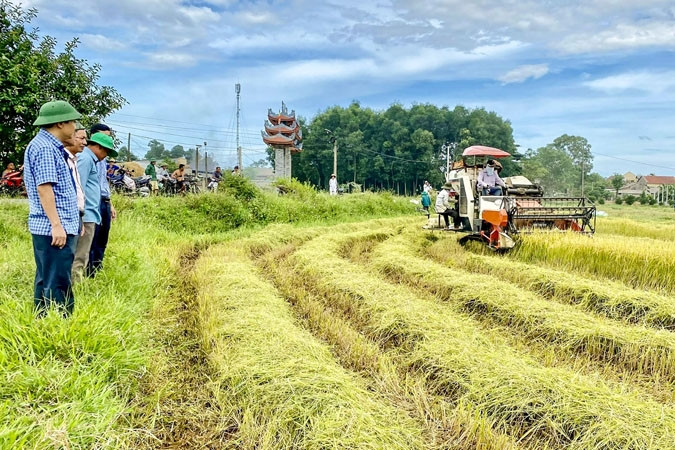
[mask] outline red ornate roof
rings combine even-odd
[[[265,129],[262,133],[263,142],[268,145],[275,147],[282,147],[289,148],[293,154],[302,151],[302,133],[301,128],[295,118],[295,111],[288,112],[286,105],[282,102],[281,112],[277,113],[268,108],[268,120],[266,120],[264,125]]]

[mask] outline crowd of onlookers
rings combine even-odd
[[[38,316],[42,316],[54,305],[66,316],[72,313],[74,306],[72,285],[87,277],[93,277],[102,267],[112,221],[116,218],[116,212],[111,200],[111,182],[115,182],[117,173],[122,171],[113,158],[118,157],[110,127],[99,122],[87,130],[77,121],[83,116],[66,101],[57,100],[43,104],[34,123],[39,129],[26,148],[23,165],[18,168],[12,163],[8,164],[0,179],[4,185],[10,181],[24,185],[29,204],[28,226],[32,239],[36,269],[34,288],[34,304]],[[174,183],[178,192],[184,192],[186,184],[186,167],[182,163],[170,175],[165,164],[158,165],[152,160],[145,171],[151,193],[157,193],[161,183]],[[215,191],[223,176],[222,169],[218,167],[209,179],[209,190]],[[241,175],[239,167],[235,166],[232,175]]]

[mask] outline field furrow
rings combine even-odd
[[[292,306],[297,315],[316,336],[330,344],[342,365],[359,372],[370,381],[369,388],[376,391],[423,424],[425,444],[428,448],[485,449],[513,449],[518,448],[513,439],[493,430],[489,422],[477,411],[460,408],[450,403],[442,396],[428,391],[422,378],[411,372],[401,370],[396,363],[397,349],[387,351],[356,329],[352,324],[351,318],[342,307],[324,296],[316,294],[306,287],[301,277],[294,273],[287,257],[294,251],[295,246],[290,245],[257,257],[258,265]]]
[[[264,281],[243,246],[222,245],[212,248],[201,257],[196,266],[196,279],[199,285],[199,311],[203,345],[209,349],[209,358],[216,373],[213,387],[216,398],[224,414],[234,418],[238,429],[230,445],[237,448],[423,448],[422,430],[414,421],[383,399],[367,391],[361,380],[338,365],[327,348],[299,326],[288,305],[268,282]]]
[[[675,379],[675,334],[665,331],[621,324],[554,302],[548,301],[492,276],[471,273],[455,268],[449,269],[437,263],[416,256],[411,242],[419,237],[415,234],[408,233],[388,240],[376,248],[373,257],[373,265],[385,274],[430,291],[480,320],[486,320],[520,330],[527,337],[534,339],[545,339],[562,351],[590,356],[596,359],[613,363],[623,369],[665,378],[672,383]]]
[[[289,259],[305,284],[315,292],[340,304],[362,332],[385,348],[397,348],[400,353],[399,363],[403,369],[413,371],[425,379],[429,388],[436,392],[444,392],[449,401],[479,410],[495,423],[496,429],[504,431],[530,445],[577,448],[672,448],[675,435],[675,414],[671,408],[643,398],[636,392],[624,392],[613,389],[599,378],[580,375],[568,370],[542,367],[534,360],[513,351],[502,339],[483,330],[469,318],[431,299],[427,299],[401,286],[388,283],[355,264],[340,257],[338,253],[347,241],[358,235],[324,236],[309,242],[296,251]]]
[[[577,305],[589,311],[604,315],[609,318],[659,328],[675,330],[675,298],[671,295],[661,295],[647,291],[628,287],[624,284],[606,280],[598,280],[570,273],[566,271],[547,268],[536,264],[530,264],[497,255],[481,255],[465,251],[452,236],[432,242],[425,241],[423,253],[446,266],[492,276],[500,280],[506,280],[545,297],[564,303]]]

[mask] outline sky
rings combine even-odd
[[[396,102],[408,107],[416,103],[432,103],[441,106],[485,107],[511,122],[516,143],[523,149],[543,147],[562,134],[583,136],[590,142],[594,156],[594,170],[605,176],[630,171],[637,174],[675,175],[675,0],[516,0],[332,1],[130,0],[73,2],[62,0],[11,0],[17,4],[38,9],[38,16],[32,23],[41,33],[56,37],[61,45],[76,36],[80,39],[77,56],[102,65],[100,83],[115,87],[129,103],[107,120],[120,135],[132,134],[132,152],[143,155],[149,138],[163,139],[166,146],[203,144],[224,166],[235,162],[236,99],[234,85],[241,83],[240,116],[244,166],[265,156],[260,133],[269,108],[279,110],[282,101],[307,120],[331,106],[347,106],[354,101],[379,111]]]

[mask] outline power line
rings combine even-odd
[[[177,130],[181,130],[196,131],[217,133],[230,134],[234,134],[235,132],[229,129],[219,128],[218,129],[214,128],[210,129],[187,127],[180,127],[173,125],[168,125],[156,124],[144,122],[138,122],[116,121],[114,119],[108,123],[114,125],[118,125],[124,127],[138,125],[142,125],[149,126],[155,128],[167,128]],[[246,133],[252,136],[258,136],[258,133],[252,129],[249,129]]]
[[[675,168],[659,165],[651,164],[633,160],[628,159],[600,153],[596,152],[591,152],[595,154],[602,156],[620,160],[642,165],[654,167],[662,169],[667,169],[675,171]]]

